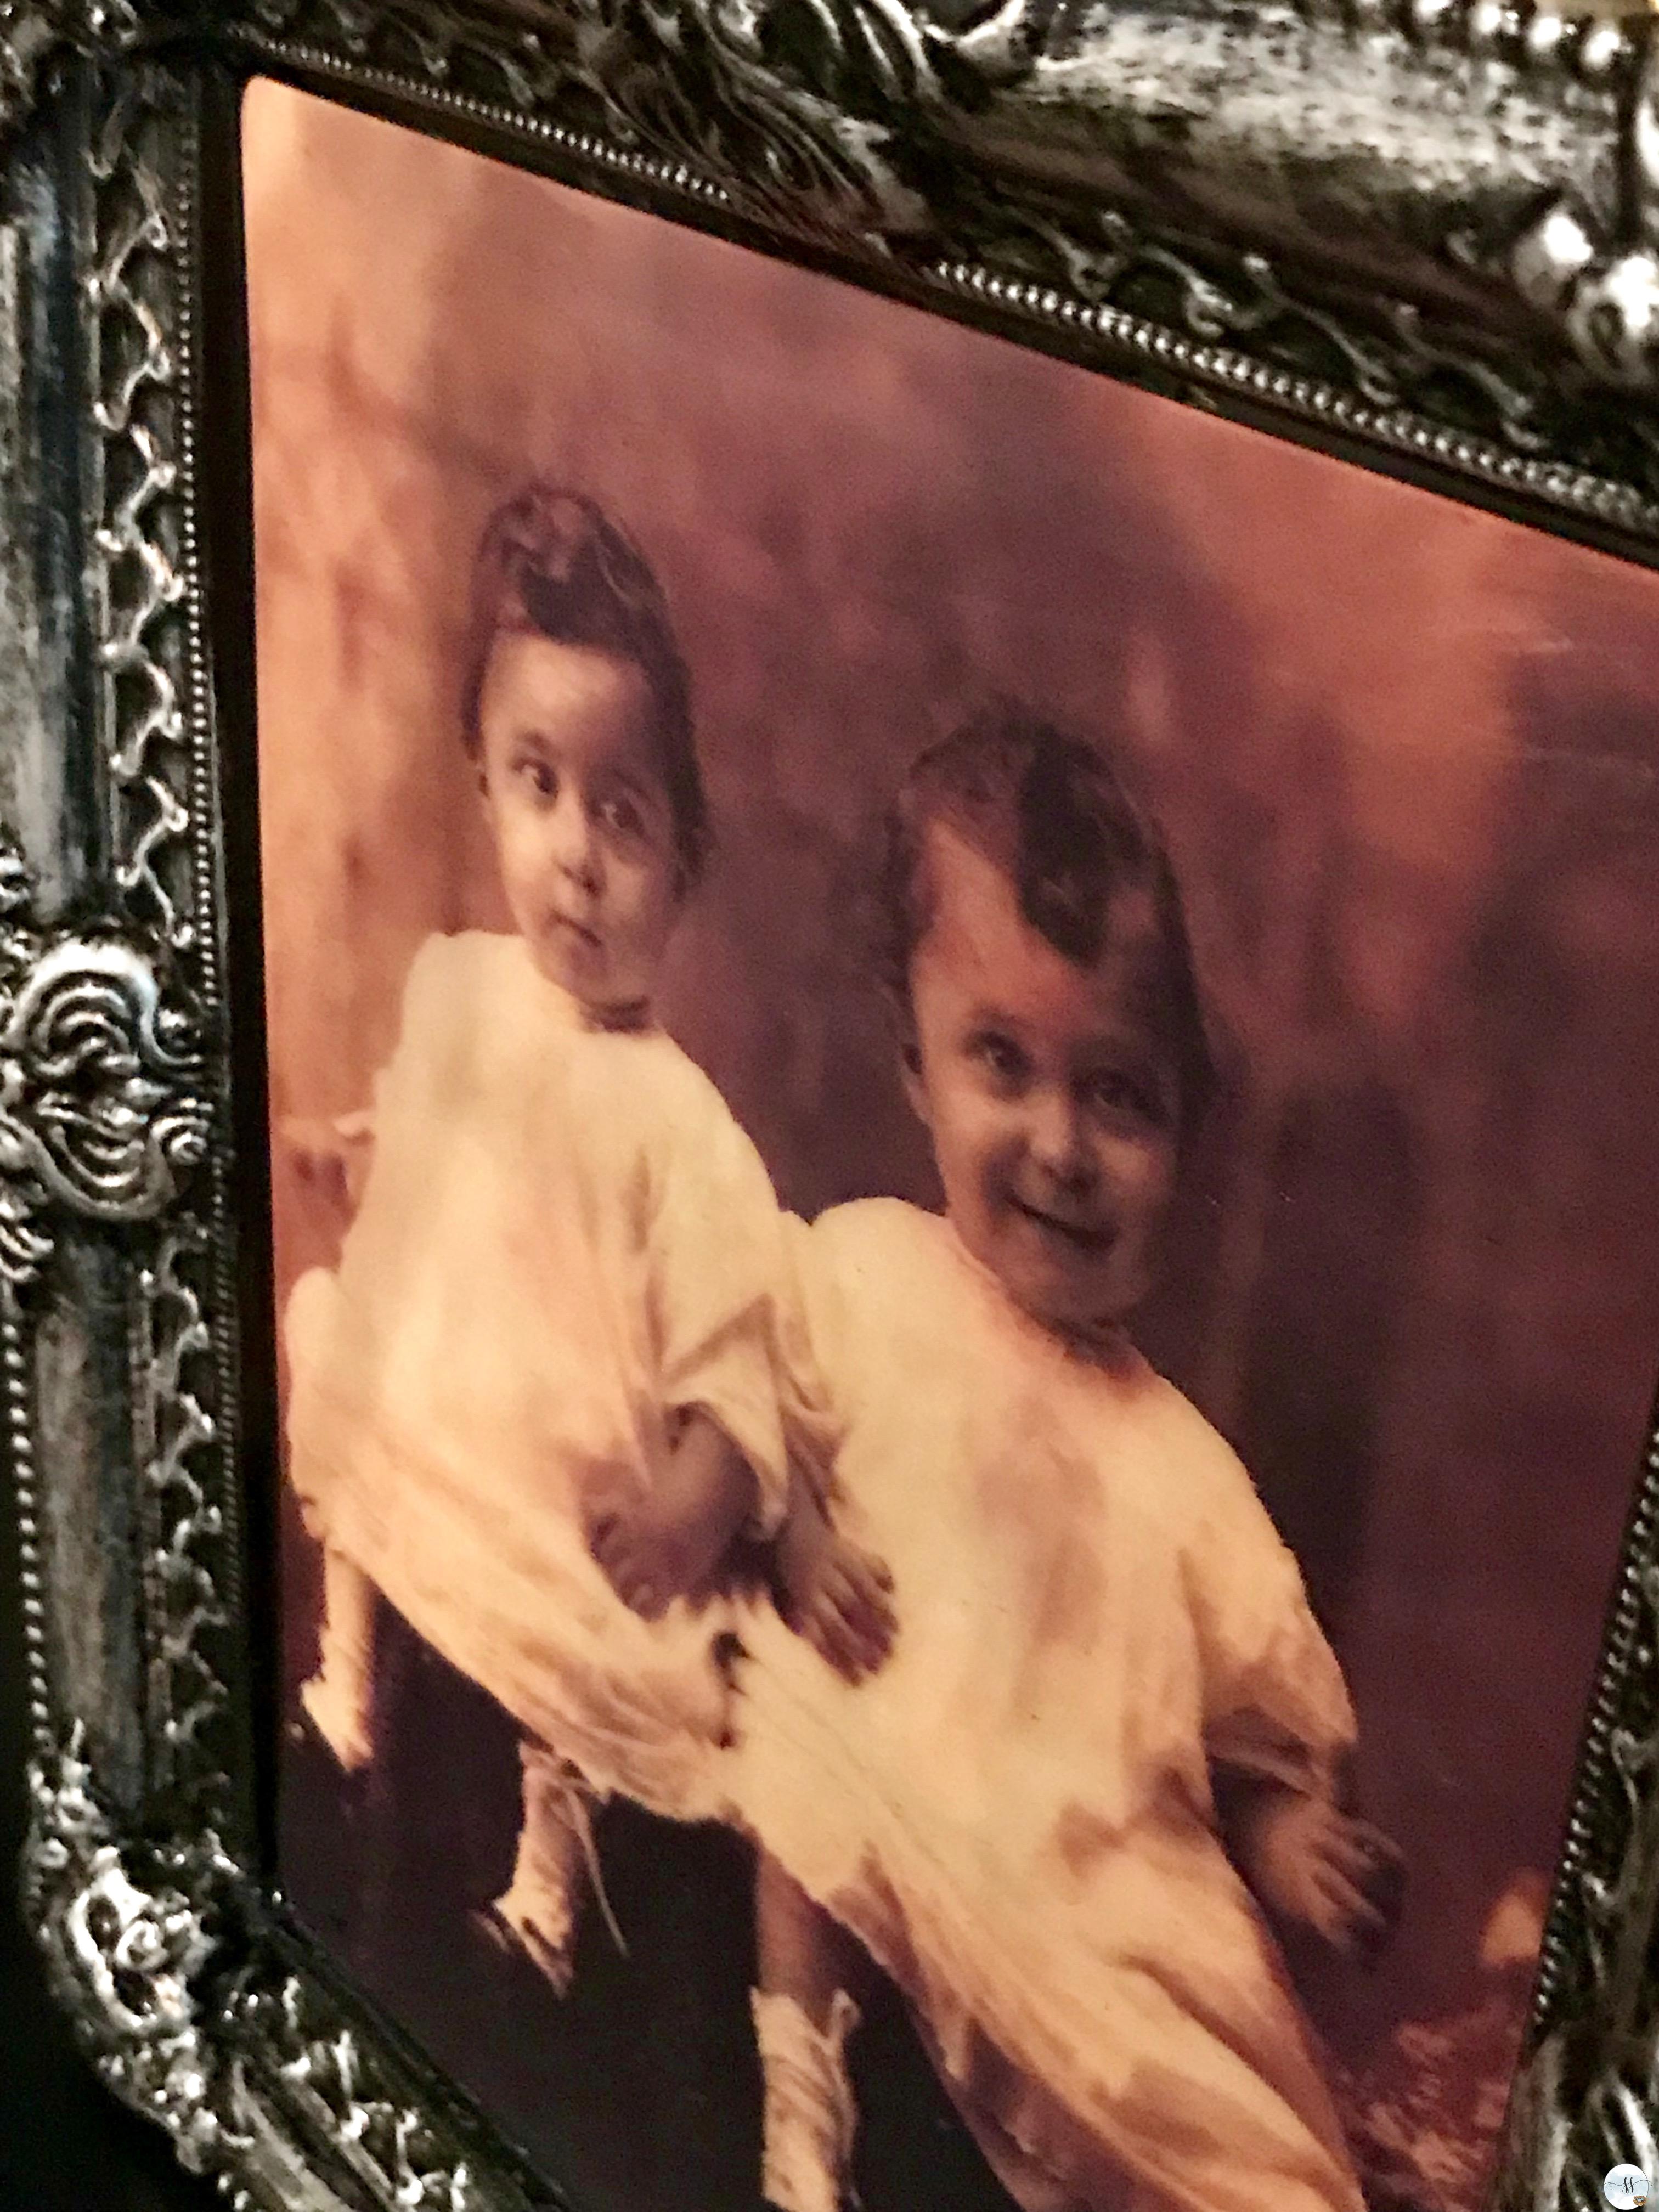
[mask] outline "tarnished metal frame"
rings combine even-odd
[[[248,1597],[240,1382],[222,726],[251,708],[215,660],[205,525],[203,303],[209,288],[203,119],[217,88],[259,67],[981,321],[1091,364],[1340,447],[1650,561],[1659,556],[1659,67],[1651,27],[1550,18],[1492,0],[1310,0],[1306,9],[1016,0],[975,19],[908,14],[898,0],[267,0],[163,12],[135,0],[10,0],[0,17],[0,1378],[20,1530],[33,1762],[25,1900],[58,1989],[103,2076],[241,2206],[518,2212],[556,2201],[314,1954],[260,1869],[254,1775],[260,1659]],[[1659,2169],[1659,1983],[1650,1955],[1659,1886],[1659,1449],[1638,1482],[1497,2193],[1502,2212],[1589,2212],[1616,2157]]]

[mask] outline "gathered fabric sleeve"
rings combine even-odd
[[[368,1106],[333,1118],[326,1126],[327,1142],[338,1160],[343,1195],[349,1215],[359,1209],[374,1161],[378,1130],[389,1108],[393,1113],[410,1093],[412,1073],[430,1053],[434,1041],[453,1018],[456,1006],[467,1004],[471,989],[468,940],[434,934],[422,942],[405,978],[401,999],[398,1034],[390,1059],[374,1074]]]
[[[1332,1799],[1338,1795],[1342,1768],[1356,1739],[1352,1701],[1339,1662],[1311,1613],[1297,1562],[1276,1530],[1243,1468],[1217,1437],[1214,1474],[1186,1553],[1189,1593],[1200,1643],[1206,1750],[1214,1765]]]
[[[324,1116],[295,1116],[283,1121],[277,1133],[306,1170],[325,1161],[338,1164],[351,1200],[359,1197],[373,1156],[377,1111],[388,1079],[412,1036],[417,1040],[453,986],[455,961],[453,941],[436,935],[423,941],[406,975],[400,997],[399,1030],[392,1060],[371,1077],[369,1103],[346,1113]]]
[[[421,1066],[453,1028],[458,1018],[475,1018],[488,976],[481,955],[488,941],[476,935],[449,936],[436,933],[422,941],[407,973],[401,998],[398,1031],[392,1055],[376,1076],[374,1091],[376,1109],[401,1091],[412,1068]]]
[[[776,1533],[787,1510],[789,1475],[779,1375],[781,1320],[792,1299],[792,1278],[781,1216],[769,1175],[757,1152],[712,1087],[700,1085],[679,1101],[671,1141],[657,1170],[647,1237],[648,1294],[658,1356],[658,1385],[665,1413],[700,1410],[714,1420],[747,1462],[757,1480],[758,1499],[750,1533],[763,1540]]]
[[[318,1266],[301,1274],[288,1294],[281,1331],[289,1375],[287,1425],[289,1474],[308,1532],[327,1541],[330,1531],[330,1425],[325,1409],[337,1389],[342,1316],[340,1281],[336,1267]],[[452,981],[453,948],[450,940],[433,936],[422,944],[404,983],[398,1039],[390,1060],[374,1075],[370,1106],[343,1115],[286,1123],[282,1133],[305,1174],[316,1180],[325,1171],[337,1184],[343,1244],[348,1249],[374,1158],[377,1127],[387,1097],[406,1085],[406,1065]]]

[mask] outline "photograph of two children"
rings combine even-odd
[[[1492,2180],[1658,1346],[1659,583],[1601,556],[850,288],[264,82],[243,108],[258,585],[258,772],[283,1471],[283,1885],[314,1932],[582,2212],[1473,2212]]]

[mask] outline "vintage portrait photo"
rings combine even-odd
[[[252,402],[259,811],[282,1475],[281,1886],[347,1974],[586,2212],[1480,2212],[1528,2011],[1584,1712],[1659,1370],[1659,580],[1592,552],[763,255],[260,82],[242,116]]]

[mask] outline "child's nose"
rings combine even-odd
[[[568,877],[588,886],[596,880],[598,848],[592,824],[586,807],[574,793],[563,793],[553,811],[550,827],[550,842],[556,864]]]
[[[1057,1182],[1068,1188],[1083,1188],[1092,1179],[1093,1160],[1088,1146],[1083,1116],[1068,1094],[1058,1090],[1041,1094],[1033,1103],[1030,1136],[1030,1152],[1038,1165]]]

